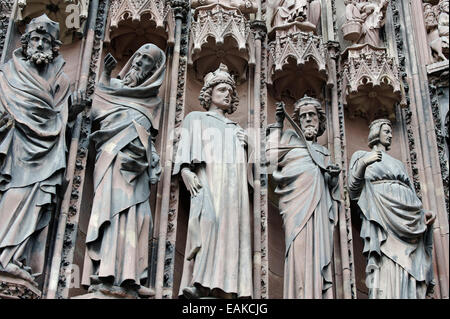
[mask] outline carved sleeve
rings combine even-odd
[[[365,176],[366,165],[362,161],[365,152],[356,152],[352,157],[350,164],[349,171],[348,181],[349,193],[351,199],[356,200],[358,199],[364,186],[365,181],[364,174]]]

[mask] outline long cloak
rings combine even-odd
[[[277,185],[275,193],[280,195],[279,207],[283,220],[286,250],[285,255],[284,282],[284,289],[283,298],[288,299],[313,299],[332,298],[332,272],[331,265],[333,246],[333,233],[337,220],[337,204],[339,200],[339,192],[337,186],[331,189],[326,178],[318,165],[314,163],[305,145],[293,130],[285,130],[282,135],[280,142],[277,147],[267,149],[266,153],[271,162],[278,163],[278,167],[273,173],[273,179]],[[326,167],[329,163],[330,153],[326,148],[316,143],[312,143],[311,148]],[[278,134],[273,131],[269,137],[269,145],[277,145]]]
[[[48,80],[40,76],[34,68],[29,65],[22,54],[22,48],[13,52],[13,58],[0,67],[0,113],[6,112],[14,119],[14,126],[0,137],[0,266],[5,267],[11,262],[21,267],[31,267],[31,273],[36,276],[42,273],[44,263],[45,243],[53,206],[56,201],[56,188],[61,185],[66,163],[65,133],[68,115],[68,97],[70,93],[68,77],[63,73],[64,59],[58,55],[47,67]]]
[[[248,189],[247,156],[244,147],[235,134],[238,124],[226,118],[219,116],[212,112],[191,112],[184,118],[182,131],[173,174],[178,174],[183,165],[188,165],[197,175],[202,186],[198,195],[191,198],[191,202],[184,264],[180,290],[180,296],[183,288],[197,284],[212,289],[217,288],[227,293],[235,293],[239,297],[252,297],[252,270],[250,214]]]
[[[359,160],[369,153],[365,151],[358,151],[353,154],[350,164],[349,184],[350,196],[352,200],[356,200],[362,212],[362,225],[360,234],[364,242],[363,252],[368,260],[366,269],[367,281],[373,287],[369,287],[369,298],[426,298],[427,286],[431,284],[433,279],[432,258],[432,231],[425,226],[422,204],[415,192],[403,163],[383,152],[382,160],[369,165],[366,169],[364,178],[357,176]]]
[[[82,285],[90,286],[92,275],[111,280],[114,286],[132,285],[136,287],[144,283],[147,278],[149,233],[152,228],[152,218],[149,199],[150,195],[150,182],[155,183],[159,178],[160,170],[159,161],[152,163],[152,155],[158,157],[151,137],[157,135],[160,116],[161,100],[157,96],[159,88],[163,81],[165,68],[165,54],[158,48],[159,57],[154,57],[158,64],[153,74],[142,84],[136,87],[106,86],[99,84],[95,92],[92,111],[93,125],[100,128],[90,136],[96,147],[96,160],[94,172],[94,198],[86,241],[86,251],[83,272]],[[131,67],[137,51],[126,64],[119,76],[124,77]],[[121,80],[113,79],[117,83]]]

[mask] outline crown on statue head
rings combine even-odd
[[[386,124],[392,127],[392,124],[390,120],[386,119],[379,119],[372,121],[369,125],[369,129],[370,129],[375,125],[379,124],[380,125]]]
[[[235,87],[235,82],[232,76],[228,71],[228,67],[225,64],[221,63],[219,67],[216,71],[208,73],[204,78],[204,86],[209,87],[211,87],[217,84],[221,83],[225,83],[229,84],[233,87]]]
[[[26,27],[25,33],[29,33],[33,31],[38,31],[36,32],[42,33],[44,32],[49,34],[53,37],[54,41],[59,39],[59,33],[60,29],[59,27],[59,23],[55,22],[48,18],[48,17],[44,12],[44,14],[31,20],[29,24]]]
[[[296,107],[299,108],[304,105],[308,105],[312,104],[314,105],[321,106],[321,102],[317,99],[309,96],[305,94],[301,99],[297,100],[297,101],[295,104]]]

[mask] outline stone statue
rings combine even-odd
[[[321,4],[320,0],[278,0],[276,4],[274,2],[274,7],[275,9],[271,21],[271,25],[273,28],[282,26],[294,22],[298,22],[304,26],[305,31],[316,31],[320,20],[321,10]]]
[[[191,0],[191,8],[195,9],[199,7],[207,6],[211,5],[216,4],[224,5],[230,7],[237,8],[243,13],[255,13],[257,10],[257,5],[255,0]]]
[[[345,1],[346,7],[346,17],[347,21],[343,26],[344,38],[354,43],[352,44],[369,44],[379,48],[382,45],[380,37],[380,29],[385,25],[386,12],[388,4],[388,0],[372,0],[366,1],[348,0]]]
[[[273,173],[273,179],[277,186],[274,192],[280,196],[279,209],[282,216],[286,242],[284,276],[284,290],[283,295],[285,299],[333,298],[332,279],[333,232],[337,221],[337,206],[340,199],[338,185],[339,166],[330,163],[330,151],[317,143],[317,137],[323,134],[326,128],[326,119],[325,114],[318,100],[305,96],[296,102],[295,106],[294,119],[288,118],[295,129],[283,130],[283,122],[286,116],[283,104],[278,104],[276,112],[276,123],[269,126],[269,134],[266,149],[267,160],[276,165],[276,169]]]
[[[84,92],[71,92],[68,78],[63,71],[65,61],[58,53],[61,42],[59,40],[59,24],[51,20],[45,14],[32,20],[27,26],[21,39],[22,47],[14,51],[11,59],[0,67],[0,227],[0,270],[35,284],[34,279],[42,273],[44,266],[45,250],[50,220],[55,211],[58,195],[63,191],[61,187],[66,166],[66,126],[88,103]]]
[[[231,114],[236,110],[239,101],[236,93],[235,82],[225,65],[221,64],[217,70],[206,75],[199,99],[206,112],[190,112],[184,120],[173,175],[181,173],[182,178],[191,195],[191,199],[186,250],[180,289],[180,294],[187,298],[199,298],[211,296],[221,298],[252,297],[252,270],[250,209],[248,187],[248,165],[246,149],[249,145],[247,135],[237,123],[225,117],[227,113]]]
[[[449,0],[441,0],[438,5],[439,9],[438,23],[438,27],[439,35],[442,41],[442,48],[444,52],[448,59],[449,51]]]
[[[367,257],[366,278],[366,284],[369,289],[369,298],[378,299],[405,299],[426,298],[427,288],[431,288],[433,279],[432,256],[432,231],[431,226],[435,219],[435,214],[424,210],[403,163],[387,154],[386,151],[390,149],[392,137],[392,126],[389,120],[382,119],[373,121],[370,125],[369,142],[370,152],[364,151],[358,151],[354,153],[350,162],[348,183],[350,198],[357,201],[362,213],[362,225],[360,234],[364,242],[363,254]]]
[[[82,283],[87,286],[91,285],[90,292],[98,288],[129,294],[152,295],[153,291],[144,286],[148,270],[148,249],[149,233],[152,228],[152,219],[149,200],[150,194],[150,183],[155,184],[159,179],[160,172],[159,157],[156,151],[153,140],[158,132],[161,109],[161,100],[157,95],[164,78],[166,57],[163,51],[153,44],[144,44],[129,60],[119,74],[118,79],[111,79],[111,73],[117,63],[110,53],[104,58],[104,71],[95,93],[92,110],[93,125],[100,128],[90,136],[96,147],[96,158],[94,174],[94,197],[86,241],[86,252]]]
[[[438,20],[441,15],[445,15],[445,13],[440,14],[439,10],[441,7],[442,2],[438,5],[433,6],[427,2],[423,6],[424,15],[424,19],[427,31],[428,42],[432,51],[433,56],[436,61],[444,61],[448,60],[444,53],[445,50],[448,56],[449,39],[448,41],[448,0],[447,3],[447,28],[446,32],[440,24]]]

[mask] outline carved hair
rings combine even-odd
[[[227,82],[220,79],[216,80],[218,81],[212,81],[208,83],[201,89],[199,97],[200,103],[203,108],[207,110],[210,108],[212,100],[212,91],[215,86],[221,83],[226,83],[231,85],[233,92],[231,98],[230,108],[226,111],[229,115],[235,112],[238,106],[239,102],[235,86]]]
[[[297,101],[294,105],[294,111],[293,118],[296,123],[300,123],[300,112],[301,108],[308,105],[312,105],[315,107],[319,120],[319,127],[317,135],[318,138],[320,136],[325,132],[326,128],[326,116],[325,112],[322,107],[320,102],[316,99],[305,95],[305,96]]]
[[[392,129],[392,125],[390,120],[386,119],[377,119],[379,120],[374,120],[369,126],[368,146],[371,148],[375,145],[380,142],[380,135],[381,129],[384,124],[389,125]]]
[[[62,42],[56,39],[49,33],[44,30],[38,29],[36,29],[32,31],[43,34],[46,33],[51,36],[51,42],[53,57],[54,59],[57,55],[58,57],[60,47],[62,44]],[[21,36],[22,52],[22,53],[26,58],[27,54],[28,46],[30,39],[31,32],[26,33]]]

